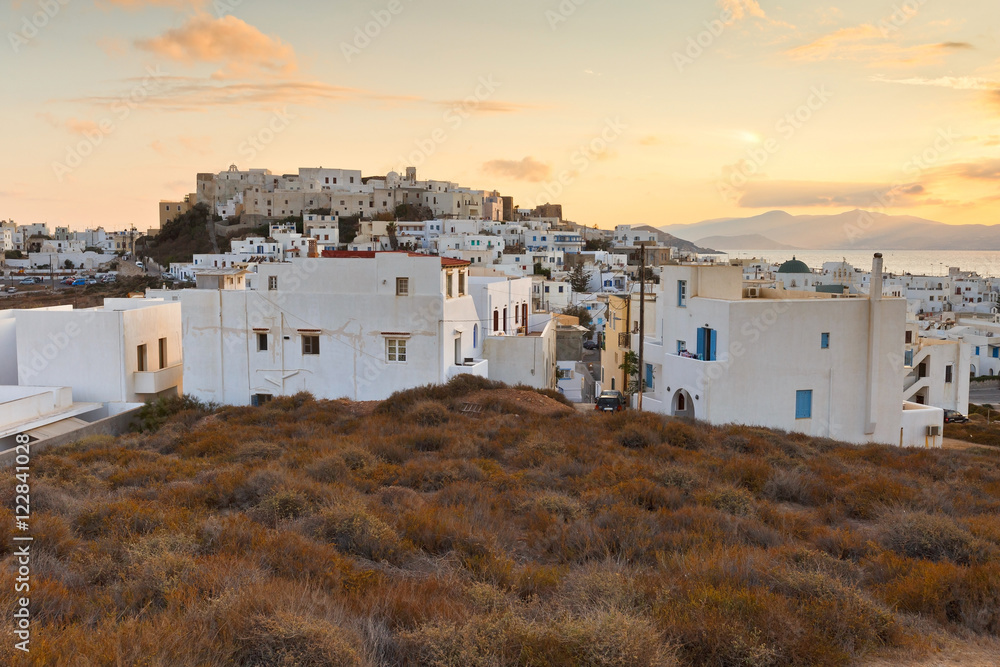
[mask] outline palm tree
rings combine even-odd
[[[397,226],[395,222],[389,222],[386,227],[386,230],[389,237],[389,241],[392,251],[397,251],[399,248],[399,243],[398,239],[396,235],[397,230]]]

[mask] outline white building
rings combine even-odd
[[[69,306],[24,310],[0,311],[0,355],[6,363],[0,363],[0,385],[71,387],[74,400],[90,403],[113,404],[136,404],[162,396],[176,395],[182,391],[181,312],[179,304],[147,299],[107,299],[101,308],[75,310]]]
[[[185,388],[190,395],[224,404],[244,405],[267,400],[272,396],[308,391],[323,399],[383,400],[396,391],[432,383],[442,383],[460,373],[488,376],[488,364],[482,360],[482,340],[476,340],[478,319],[473,299],[468,293],[468,266],[465,262],[405,253],[341,253],[331,258],[293,260],[288,263],[260,266],[257,275],[248,276],[246,290],[185,290],[181,297],[184,310]]]
[[[972,365],[972,346],[961,338],[950,340],[944,340],[921,336],[916,322],[906,326],[903,363],[904,367],[904,400],[919,404],[967,413],[969,403],[970,369]]]
[[[881,295],[881,255],[876,255],[874,298],[843,298],[806,291],[760,290],[756,298],[744,298],[741,267],[701,265],[662,266],[661,284],[655,289],[655,326],[646,332],[643,378],[645,382],[644,409],[680,416],[693,417],[715,424],[740,423],[805,433],[855,443],[873,442],[914,446],[940,446],[943,410],[904,402],[902,368],[898,361],[906,325],[906,302],[902,299],[884,299]],[[637,335],[631,349],[638,350]]]

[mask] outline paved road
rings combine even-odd
[[[970,389],[970,402],[977,405],[981,405],[988,404],[996,406],[1000,406],[1000,388],[994,387],[977,387],[974,382]]]

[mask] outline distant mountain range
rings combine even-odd
[[[646,225],[636,225],[632,229],[638,231],[652,232],[657,233],[658,245],[666,247],[672,247],[676,248],[682,252],[708,254],[716,252],[708,247],[700,247],[704,245],[700,242],[696,244],[682,238],[672,235],[663,228],[658,229],[654,227]]]
[[[814,215],[794,216],[781,210],[746,218],[728,218],[702,221],[694,224],[664,226],[659,229],[666,233],[694,240],[694,244],[730,250],[765,249],[801,249],[822,250],[845,249],[870,250],[1000,250],[1000,225],[949,225],[912,216],[896,216],[858,210],[835,215]]]

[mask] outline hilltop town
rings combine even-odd
[[[158,226],[143,233],[49,229],[43,224],[2,226],[8,286],[0,318],[2,404],[35,406],[0,427],[0,437],[41,428],[39,439],[120,426],[146,401],[183,394],[218,405],[257,405],[305,391],[321,399],[382,400],[397,392],[466,375],[560,393],[583,408],[608,392],[620,394],[621,406],[719,424],[740,423],[853,442],[940,448],[946,414],[969,411],[970,379],[1000,374],[998,281],[953,267],[945,277],[888,274],[878,253],[867,268],[832,261],[815,270],[792,257],[780,263],[727,258],[646,225],[618,225],[612,230],[581,227],[565,219],[558,203],[519,209],[511,197],[446,181],[419,180],[415,168],[375,178],[356,170],[311,168],[280,176],[261,169],[242,171],[235,166],[218,173],[197,174],[194,191],[181,201],[160,202]],[[155,283],[138,293],[115,293],[97,307],[75,309],[32,300],[105,285],[127,275],[149,276]]]

